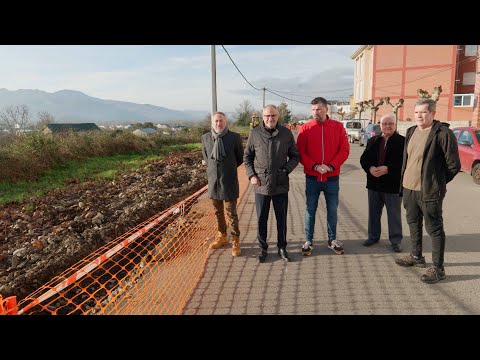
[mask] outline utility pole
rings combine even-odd
[[[212,117],[215,112],[217,112],[217,102],[216,81],[216,52],[215,45],[211,45],[211,62],[212,82],[212,107],[211,115]]]
[[[264,86],[263,91],[263,109],[265,106],[265,95],[266,89]]]

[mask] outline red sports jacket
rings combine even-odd
[[[304,173],[308,175],[318,176],[318,181],[323,182],[328,180],[326,178],[339,175],[341,166],[349,156],[350,148],[348,141],[348,137],[343,125],[338,121],[328,118],[323,123],[313,119],[301,126],[299,132],[297,140],[297,147],[300,154],[300,161],[304,166]],[[334,171],[321,174],[312,169],[315,164],[320,165],[324,164],[333,167]]]

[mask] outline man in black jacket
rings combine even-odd
[[[401,242],[403,238],[402,229],[401,212],[400,181],[405,137],[396,132],[395,117],[393,114],[387,114],[381,118],[380,123],[382,134],[370,138],[360,159],[361,166],[365,171],[367,175],[368,203],[369,212],[368,215],[368,239],[362,244],[365,246],[370,246],[376,243],[380,240],[381,232],[381,218],[384,205],[387,212],[388,222],[389,238],[393,251],[397,252],[401,252]]]
[[[267,259],[267,223],[271,201],[273,203],[277,224],[277,240],[278,254],[283,260],[288,262],[289,258],[286,249],[287,244],[286,237],[287,226],[286,221],[288,202],[289,180],[288,176],[299,163],[300,157],[292,132],[285,127],[278,124],[279,113],[275,105],[267,105],[263,110],[263,122],[251,130],[245,150],[243,159],[247,175],[255,190],[255,202],[258,225],[257,237],[261,250],[258,256],[258,261],[262,263]]]
[[[422,275],[421,280],[427,283],[435,283],[446,278],[444,264],[445,234],[443,225],[442,206],[446,191],[446,184],[452,180],[460,170],[460,162],[457,141],[448,124],[435,120],[436,100],[421,97],[416,103],[414,116],[417,125],[407,129],[404,151],[401,182],[403,189],[403,200],[406,211],[406,218],[409,226],[412,245],[411,253],[406,257],[396,259],[396,263],[401,266],[409,266],[426,267],[425,259],[422,255],[422,229],[423,219],[425,219],[425,227],[432,240],[432,258],[433,266],[427,270],[426,274]]]
[[[214,207],[217,220],[217,224],[218,234],[215,241],[209,245],[211,249],[218,249],[227,244],[227,225],[225,219],[224,207],[226,209],[227,215],[230,226],[230,231],[232,238],[232,256],[239,256],[241,252],[239,236],[240,236],[239,223],[236,207],[239,194],[239,185],[237,172],[237,168],[243,161],[243,149],[240,135],[228,129],[226,117],[223,112],[216,112],[212,117],[212,126],[211,131],[202,136],[203,154],[203,158],[207,165],[208,185],[208,196],[211,200]]]

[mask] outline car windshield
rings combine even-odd
[[[361,127],[362,127],[360,122],[347,122],[346,127],[348,129],[361,129]]]

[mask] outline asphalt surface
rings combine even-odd
[[[305,180],[301,163],[290,176],[289,206],[287,220],[287,249],[293,261],[286,263],[278,257],[276,245],[276,223],[272,206],[270,214],[268,232],[269,254],[265,263],[259,264],[255,258],[259,250],[256,238],[257,225],[252,187],[248,187],[238,207],[240,223],[242,256],[231,257],[231,245],[218,250],[210,250],[205,272],[186,305],[183,314],[214,314],[251,315],[263,314],[282,315],[302,315],[315,314],[344,315],[348,314],[407,315],[413,314],[444,315],[480,314],[480,186],[474,184],[469,174],[461,173],[448,185],[443,212],[446,236],[445,269],[447,278],[435,284],[425,284],[419,279],[426,269],[399,267],[394,261],[396,257],[408,254],[411,247],[408,227],[405,218],[405,212],[402,206],[403,231],[402,254],[393,253],[389,244],[386,211],[382,212],[382,241],[368,249],[361,244],[366,240],[368,211],[366,181],[366,176],[358,161],[364,148],[355,143],[351,145],[350,156],[341,169],[337,232],[337,239],[344,243],[345,255],[337,255],[327,248],[327,237],[325,203],[322,193],[317,211],[313,255],[306,257],[301,256],[301,247],[304,242]],[[423,247],[428,266],[431,266],[431,241],[424,229]]]

